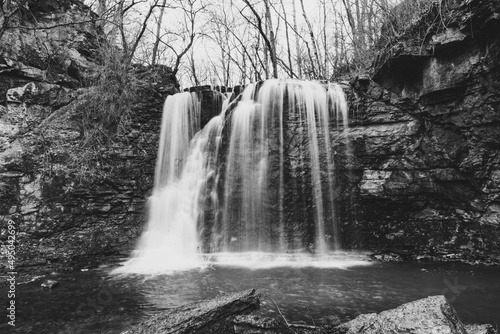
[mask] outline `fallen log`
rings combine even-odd
[[[227,294],[208,300],[192,303],[159,313],[151,318],[124,332],[121,334],[157,334],[161,333],[168,334],[190,334],[199,333],[208,334],[233,333],[233,324],[232,320],[235,316],[246,314],[258,309],[260,304],[259,294],[253,289],[237,293]]]

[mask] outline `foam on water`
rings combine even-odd
[[[152,266],[142,260],[134,261],[134,259],[129,260],[126,266],[119,267],[113,270],[111,274],[134,274],[153,275],[172,274],[180,271],[201,270],[211,266],[224,267],[239,267],[249,269],[270,269],[282,267],[297,268],[347,269],[359,266],[368,266],[373,263],[369,258],[366,253],[358,252],[348,252],[337,251],[326,254],[294,253],[244,252],[240,253],[232,252],[211,253],[205,254],[198,254],[194,261],[165,261],[165,258],[159,255],[155,258],[151,256],[150,260],[157,260],[156,265]]]
[[[334,252],[327,254],[321,254],[317,255],[304,253],[288,254],[290,253],[276,253],[256,252],[234,253],[228,252],[226,253],[219,253],[207,254],[203,256],[205,264],[211,264],[219,266],[244,267],[251,269],[261,269],[281,267],[303,268],[307,267],[322,268],[330,268],[345,269],[356,266],[365,266],[371,264],[366,254],[360,253]]]

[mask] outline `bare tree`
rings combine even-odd
[[[317,11],[308,13],[305,0],[221,0],[210,5],[211,11],[207,11],[203,0],[84,0],[93,3],[101,20],[106,23],[109,39],[115,42],[130,61],[171,64],[175,74],[182,68],[182,77],[195,84],[201,83],[206,76],[213,76],[209,81],[224,85],[234,82],[282,76],[319,79],[327,78],[353,70],[360,71],[365,69],[368,65],[383,26],[387,29],[398,30],[402,20],[395,18],[412,17],[410,12],[420,4],[431,0],[406,1],[400,13],[392,9],[392,5],[402,0],[315,0]],[[204,43],[207,51],[203,58],[196,51],[190,52],[195,44],[199,50]],[[395,24],[387,24],[388,20],[393,20]]]
[[[312,26],[307,16],[304,6],[303,0],[299,0],[301,5],[302,13],[302,14],[307,25],[309,30],[309,34],[311,43],[314,51],[315,59],[310,58],[310,62],[314,72],[319,74],[320,77],[321,69],[321,63],[319,57],[318,50],[317,41],[314,34]],[[315,67],[315,63],[316,63],[318,67],[316,72]]]
[[[151,65],[155,65],[157,60],[158,54],[158,50],[160,42],[161,30],[161,29],[163,22],[163,18],[166,6],[166,1],[168,0],[163,0],[162,3],[159,16],[157,20],[156,30],[156,34],[154,43],[152,51],[152,56]]]
[[[297,63],[299,74],[299,78],[302,78],[303,74],[302,73],[302,61],[299,43],[299,37],[297,23],[296,2],[297,1],[293,0],[293,29],[295,33],[296,51]]]
[[[254,22],[250,19],[242,14],[248,22],[254,26],[258,31],[264,42],[268,52],[270,53],[273,72],[273,78],[278,78],[278,65],[275,45],[275,41],[274,36],[272,32],[272,26],[270,32],[270,36],[267,36],[266,29],[263,25],[261,17],[255,8],[250,2],[249,0],[242,0],[251,11],[253,15],[256,22]],[[266,18],[269,14],[269,9],[268,0],[265,1],[266,11]],[[265,26],[269,27],[268,25]]]
[[[203,2],[203,0],[174,0],[171,5],[171,8],[182,14],[181,25],[173,30],[169,29],[159,38],[159,42],[170,51],[173,56],[172,61],[173,65],[172,68],[174,75],[178,72],[183,58],[193,45],[197,36],[200,27],[197,27],[197,20],[199,15],[206,10],[208,5]]]
[[[154,2],[150,5],[148,10],[144,18],[139,30],[132,40],[131,46],[130,46],[125,54],[125,61],[129,64],[132,60],[139,44],[141,41],[147,29],[147,24],[155,8],[158,7],[158,4],[160,0],[154,0]],[[122,36],[124,35],[122,31]]]
[[[290,43],[289,31],[289,27],[287,15],[285,7],[283,0],[280,0],[281,8],[283,12],[284,22],[285,20],[285,33],[287,49],[288,67],[289,73],[291,77],[292,77],[296,76],[294,72],[292,60],[292,55],[291,53],[292,51]]]

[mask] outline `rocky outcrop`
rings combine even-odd
[[[86,82],[94,82],[95,70],[101,66],[97,42],[100,29],[93,23],[94,14],[78,0],[62,1],[29,1],[26,7],[11,9],[12,15],[0,41],[0,230],[4,233],[8,218],[15,222],[17,234],[16,266],[22,267],[21,272],[28,272],[31,265],[48,265],[46,269],[50,271],[68,261],[89,256],[93,257],[130,250],[141,231],[144,223],[147,196],[152,187],[162,108],[165,97],[178,91],[178,84],[169,68],[162,66],[150,68],[135,66],[129,76],[134,80],[126,84],[135,86],[133,101],[128,107],[127,127],[116,133],[110,141],[105,138],[98,144],[84,146],[86,137],[82,129],[81,114],[90,97],[95,96],[95,87],[84,87]],[[2,234],[0,240],[7,237]]]
[[[345,323],[334,326],[325,324],[321,327],[289,323],[285,318],[270,317],[250,314],[259,309],[260,301],[260,295],[253,290],[236,293],[228,294],[211,299],[193,303],[171,309],[157,314],[126,331],[122,334],[175,333],[224,333],[247,334],[282,334],[296,333],[368,334],[383,333],[404,334],[408,333],[421,334],[430,334],[434,333],[447,334],[492,334],[497,333],[491,325],[465,325],[461,322],[452,306],[447,302],[444,296],[433,296],[407,303],[396,308],[377,313],[363,314]]]
[[[473,0],[469,1],[444,1],[440,12],[438,6],[432,6],[428,12],[399,36],[378,59],[376,72],[372,79],[361,75],[351,82],[354,88],[350,95],[352,156],[348,157],[338,154],[339,163],[340,173],[349,176],[339,180],[343,190],[337,201],[343,218],[343,244],[349,248],[372,248],[396,253],[402,258],[432,258],[499,263],[500,255],[500,185],[498,181],[500,170],[500,118],[499,103],[500,87],[497,83],[500,79],[500,4],[496,1]]]
[[[248,315],[239,315],[234,318],[233,322],[234,324],[233,329],[235,334],[290,334],[294,333],[287,325],[283,320],[274,318],[269,318],[260,316]]]
[[[138,91],[138,102],[130,106],[131,116],[129,128],[101,146],[81,150],[82,138],[76,115],[79,103],[84,103],[85,94],[64,107],[57,109],[31,131],[16,139],[19,144],[19,160],[9,168],[19,170],[17,179],[13,179],[20,190],[11,197],[15,200],[8,209],[18,223],[18,231],[22,232],[19,241],[20,259],[32,263],[63,261],[80,257],[111,254],[131,249],[142,229],[146,214],[145,210],[147,197],[152,187],[161,118],[161,110],[165,95],[148,83],[146,88]],[[163,88],[174,85],[175,81],[169,72],[158,74],[163,82],[157,84]],[[135,74],[153,77],[152,70]],[[85,159],[90,159],[91,164],[86,163]]]
[[[404,304],[396,308],[379,313],[363,314],[348,322],[335,327],[332,332],[336,334],[365,334],[388,333],[408,333],[423,334],[428,333],[455,334],[478,333],[496,333],[490,325],[464,325],[459,319],[454,309],[446,300],[443,296],[432,296],[419,300]]]
[[[219,115],[222,109],[223,102],[226,97],[220,91],[220,87],[213,87],[210,85],[206,85],[204,86],[197,86],[186,89],[183,91],[188,91],[197,94],[200,102],[200,129],[205,127],[206,124],[214,117]],[[227,91],[224,86],[223,92]]]
[[[94,64],[93,60],[98,56],[98,41],[100,34],[99,29],[95,23],[96,15],[80,1],[76,0],[52,1],[39,1],[31,0],[21,5],[16,2],[7,2],[3,7],[2,26],[0,30],[1,43],[0,48],[0,103],[4,103],[9,89],[15,87],[21,87],[31,82],[50,82],[59,86],[76,88],[81,85],[83,80]]]
[[[161,313],[125,332],[123,334],[175,333],[179,334],[184,333],[204,333],[208,334],[229,333],[234,333],[232,319],[236,316],[249,313],[259,309],[260,301],[260,295],[253,290],[238,293],[228,294],[220,296],[211,300],[206,300],[178,307]]]

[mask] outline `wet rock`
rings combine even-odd
[[[211,86],[203,86],[201,87],[196,87],[196,90],[194,90],[198,95],[200,99],[201,106],[200,115],[201,115],[200,122],[200,128],[202,128],[214,117],[220,114],[222,107],[222,103],[225,98],[222,93],[215,90],[212,90]]]
[[[470,325],[465,325],[466,330],[468,334],[494,334],[498,333],[494,328],[492,325],[486,324],[481,324],[483,325],[477,324],[474,324]]]
[[[377,318],[377,313],[370,313],[368,314],[362,314],[352,320],[348,322],[335,327],[333,332],[337,334],[352,334],[363,333],[365,326],[373,321]]]
[[[30,82],[24,86],[9,89],[6,94],[8,103],[22,103],[44,105],[51,106],[57,108],[70,103],[75,97],[75,92],[56,84],[45,83],[41,82],[41,83]]]
[[[236,316],[233,321],[234,325],[234,333],[237,334],[289,334],[294,333],[289,329],[284,321],[272,318],[250,315],[242,315],[240,316]]]
[[[48,279],[41,283],[41,287],[45,289],[51,289],[55,287],[59,284],[59,281],[51,279]]]
[[[161,313],[151,318],[127,331],[122,334],[136,334],[161,333],[166,332],[174,334],[189,333],[204,333],[208,334],[229,333],[233,333],[233,327],[232,318],[237,315],[246,314],[259,308],[259,295],[253,290],[249,290],[243,292],[224,295],[213,299],[193,303],[175,308]]]
[[[368,249],[403,248],[415,254],[407,258],[420,258],[471,262],[500,263],[499,251],[500,219],[497,208],[500,190],[495,179],[499,164],[500,130],[500,115],[497,101],[500,96],[499,86],[495,84],[500,78],[500,71],[497,65],[500,54],[500,2],[491,0],[473,0],[448,3],[449,7],[440,14],[438,4],[434,5],[389,44],[389,49],[381,52],[372,81],[363,77],[363,85],[354,80],[352,92],[348,92],[351,107],[356,107],[351,119],[350,142],[352,146],[351,160],[338,154],[339,174],[345,173],[350,176],[337,178],[342,191],[339,197],[339,216],[343,217],[342,237],[344,246]],[[450,28],[440,27],[432,21],[440,15],[456,23]],[[348,145],[341,143],[334,149],[341,152]]]
[[[392,171],[383,171],[365,170],[363,176],[362,180],[359,186],[362,193],[367,194],[375,194],[384,192],[384,186],[387,181],[392,174]]]
[[[441,46],[452,43],[458,43],[463,41],[468,37],[458,29],[456,28],[446,28],[444,32],[437,34],[433,35],[430,44],[432,46],[435,48],[439,46]]]
[[[384,311],[378,314],[370,314],[362,315],[348,322],[335,327],[334,333],[352,334],[399,333],[422,333],[463,334],[467,333],[465,327],[458,318],[455,311],[450,304],[447,303],[444,296],[432,296],[427,298],[404,304],[394,309]]]
[[[404,258],[399,254],[394,253],[390,252],[386,252],[384,253],[374,254],[370,256],[374,259],[383,262],[400,262],[404,260]]]

